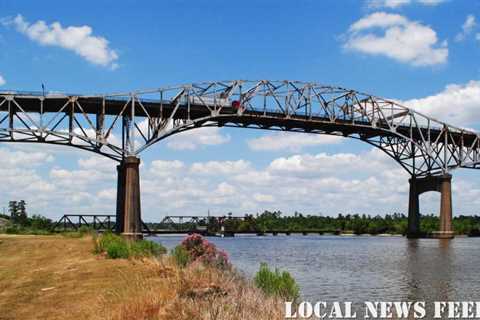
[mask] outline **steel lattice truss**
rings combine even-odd
[[[381,149],[394,159],[412,175],[423,176],[447,171],[455,167],[479,168],[479,134],[455,127],[429,117],[389,100],[347,89],[297,81],[246,81],[240,80],[199,83],[126,93],[87,96],[49,93],[45,95],[29,92],[0,92],[0,141],[19,142],[37,142],[72,146],[91,151],[119,160],[126,156],[138,154],[157,142],[174,134],[200,127],[221,126],[326,134],[360,139]]]

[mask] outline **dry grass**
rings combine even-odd
[[[88,238],[76,239],[48,236],[0,236],[0,319],[154,319],[177,320],[206,319],[210,320],[251,319],[283,319],[283,306],[282,301],[266,297],[243,279],[230,272],[224,272],[200,266],[192,266],[181,270],[168,258],[157,260],[109,260],[92,255],[92,241]]]

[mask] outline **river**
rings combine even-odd
[[[311,301],[349,301],[362,303],[366,301],[459,301],[480,301],[480,256],[478,252],[480,245],[480,238],[457,238],[453,240],[422,239],[411,240],[401,237],[335,236],[302,235],[282,236],[241,236],[233,238],[208,238],[218,246],[227,251],[234,266],[249,277],[253,277],[261,262],[267,262],[270,266],[289,271],[297,281],[301,289],[302,298]],[[169,248],[179,243],[183,237],[177,236],[152,238]]]

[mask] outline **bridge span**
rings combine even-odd
[[[409,213],[409,237],[419,236],[419,194],[429,191],[437,191],[441,193],[439,237],[453,238],[452,224],[451,171],[456,168],[479,168],[480,141],[478,133],[452,126],[392,101],[352,90],[308,82],[263,80],[257,81],[234,80],[198,83],[167,87],[149,90],[97,95],[87,95],[9,91],[0,92],[0,142],[44,143],[70,146],[97,153],[118,161],[117,204],[117,231],[128,237],[141,237],[141,215],[139,174],[140,154],[155,143],[180,132],[208,126],[248,128],[334,135],[358,139],[382,150],[410,174]]]

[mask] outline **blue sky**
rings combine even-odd
[[[427,0],[321,1],[244,1],[237,3],[222,1],[149,1],[139,5],[137,1],[86,1],[66,3],[62,1],[0,1],[0,90],[40,90],[43,82],[48,90],[81,93],[116,92],[208,80],[241,79],[293,79],[336,85],[395,99],[447,122],[471,128],[480,128],[480,21],[480,1]],[[235,214],[253,213],[268,209],[280,209],[290,214],[296,210],[311,213],[365,212],[375,214],[406,210],[408,177],[387,157],[360,142],[302,135],[279,135],[275,133],[234,129],[203,129],[160,142],[144,154],[142,172],[143,209],[146,220],[155,220],[166,214],[201,214],[209,210],[218,215],[232,210]],[[34,211],[54,218],[69,212],[114,212],[115,163],[91,154],[71,149],[41,146],[12,145],[0,146],[2,158],[19,159],[8,163],[1,187],[0,205],[15,197],[25,198]],[[460,170],[455,173],[454,205],[455,213],[479,213],[480,172]],[[438,211],[438,194],[422,195],[422,209],[428,212]]]

